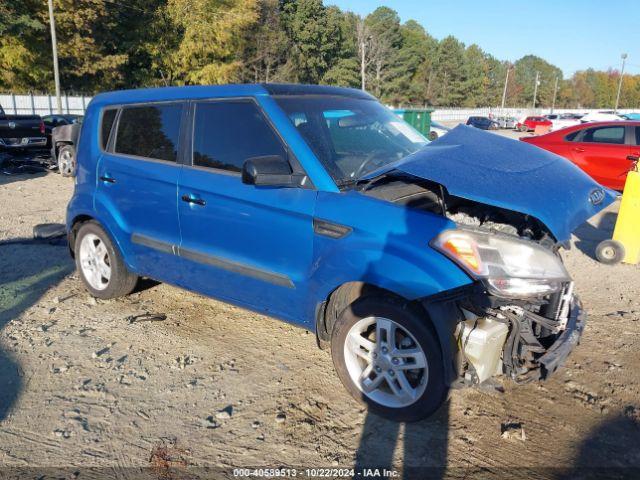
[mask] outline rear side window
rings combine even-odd
[[[182,112],[182,104],[162,104],[154,105],[123,107],[118,123],[115,151],[116,153],[172,162],[176,162]]]
[[[103,112],[102,118],[101,131],[101,145],[103,150],[106,149],[109,138],[115,119],[117,111],[116,109],[108,109]]]
[[[577,138],[580,133],[582,133],[582,130],[578,130],[568,134],[565,138],[565,140],[570,142],[577,141],[578,141],[578,138]]]
[[[236,172],[240,172],[245,161],[249,158],[258,156],[279,155],[286,159],[286,151],[282,143],[273,131],[256,105],[251,101],[238,100],[202,103],[197,103],[194,124],[193,153],[193,165],[203,167],[213,168]]]
[[[625,126],[610,126],[608,127],[604,127],[588,129],[585,133],[581,141],[583,142],[594,143],[621,144],[625,143]]]

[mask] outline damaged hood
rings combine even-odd
[[[573,230],[607,206],[615,199],[614,194],[597,183],[568,160],[532,145],[461,125],[416,153],[368,174],[366,180],[395,170],[443,185],[451,195],[533,216],[546,225],[559,242],[569,240]]]

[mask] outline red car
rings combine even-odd
[[[521,140],[560,155],[570,160],[588,174],[599,183],[614,190],[623,191],[626,175],[640,155],[640,122],[624,121],[613,121],[611,122],[592,122],[566,128],[535,137],[526,137]]]
[[[536,127],[540,126],[551,127],[553,123],[548,119],[541,116],[530,116],[525,118],[525,120],[517,123],[515,128],[521,132],[534,131]]]

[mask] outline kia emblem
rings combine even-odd
[[[15,129],[16,125],[16,123],[14,122],[8,122],[8,127],[11,129]]]
[[[605,191],[601,188],[595,188],[590,192],[589,196],[589,200],[592,205],[599,205],[604,200],[605,196]]]

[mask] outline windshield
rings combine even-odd
[[[419,150],[427,144],[428,140],[412,127],[381,104],[373,100],[323,95],[277,96],[276,101],[287,114],[296,128],[339,186],[344,186],[352,183],[368,173],[388,164],[399,160]]]

